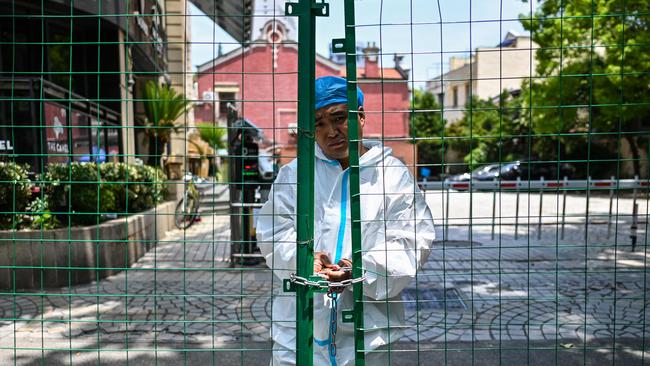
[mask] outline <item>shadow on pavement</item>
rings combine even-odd
[[[556,343],[552,341],[537,341],[483,342],[473,342],[424,343],[419,345],[411,342],[399,342],[394,345],[391,357],[391,364],[406,365],[582,365],[640,365],[644,364],[643,342],[639,340],[621,340],[613,344],[609,342],[597,341],[582,343]],[[152,345],[135,345],[127,351],[118,344],[113,346],[103,345],[99,352],[95,344],[72,352],[67,351],[33,351],[23,354],[18,354],[15,360],[16,365],[100,365],[168,365],[172,366],[185,365],[269,365],[271,342],[249,342],[224,344],[216,348],[201,348],[194,345],[177,344],[160,347],[154,352]]]

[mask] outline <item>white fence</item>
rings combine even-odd
[[[607,238],[611,236],[613,224],[622,219],[630,225],[630,236],[634,249],[637,241],[637,231],[640,222],[647,222],[648,214],[647,198],[650,193],[650,180],[635,179],[581,180],[547,180],[543,179],[531,181],[525,180],[505,181],[422,181],[417,183],[430,199],[432,195],[436,197],[434,207],[434,218],[444,226],[444,234],[448,239],[448,227],[456,225],[491,225],[491,238],[495,237],[496,225],[514,225],[514,238],[518,239],[520,226],[537,226],[537,240],[541,238],[543,224],[553,224],[559,226],[560,238],[564,239],[565,227],[570,219],[584,219],[584,231],[587,236],[590,224],[607,224]],[[555,207],[549,208],[545,203],[545,197],[547,201],[555,203]],[[638,199],[645,199],[645,205],[639,206]],[[623,200],[626,206],[621,211],[620,204]],[[578,204],[575,199],[576,194],[581,198]],[[506,207],[507,206],[509,213],[505,215]]]

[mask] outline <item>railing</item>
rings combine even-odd
[[[497,223],[497,219],[501,222],[497,225],[509,225],[503,223],[503,219],[508,217],[497,213],[497,193],[515,194],[515,211],[513,216],[514,222],[514,238],[518,240],[519,234],[520,219],[534,217],[529,215],[520,215],[520,206],[522,193],[530,197],[531,193],[536,193],[538,197],[537,225],[537,240],[541,239],[543,220],[543,209],[544,195],[554,192],[562,196],[558,200],[562,210],[554,216],[557,220],[552,223],[560,226],[560,239],[564,239],[567,220],[571,215],[567,214],[567,193],[572,192],[586,192],[585,203],[586,211],[584,216],[587,221],[590,217],[603,215],[589,215],[591,192],[597,192],[608,191],[608,212],[604,221],[593,221],[585,225],[585,235],[587,235],[589,224],[607,224],[607,238],[611,237],[613,218],[630,217],[630,237],[632,241],[632,251],[636,248],[639,219],[639,207],[638,200],[640,191],[646,191],[646,195],[650,193],[650,180],[638,179],[619,179],[597,180],[593,179],[581,180],[570,180],[566,177],[562,180],[524,180],[460,181],[421,181],[417,184],[426,195],[434,191],[440,191],[444,208],[444,212],[441,218],[444,228],[444,236],[448,239],[448,229],[450,225],[450,195],[452,190],[465,193],[483,192],[492,193],[491,204],[491,237],[494,241]],[[631,191],[632,197],[632,211],[628,213],[614,213],[614,202],[619,196],[618,191]],[[474,224],[470,215],[470,226]],[[472,231],[468,229],[468,235],[472,235]]]

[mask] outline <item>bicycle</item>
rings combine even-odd
[[[188,229],[198,218],[199,214],[198,214],[200,202],[200,192],[195,183],[197,181],[197,177],[189,174],[185,176],[186,188],[182,199],[178,203],[175,208],[174,221],[176,227],[180,229]]]

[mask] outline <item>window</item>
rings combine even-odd
[[[60,86],[66,88],[69,86],[69,79],[71,70],[70,47],[67,43],[70,42],[70,31],[64,28],[61,28],[50,23],[48,27],[49,35],[48,33],[47,54],[47,62],[50,80]]]
[[[92,148],[91,155],[92,153],[91,161],[102,163],[106,162],[106,148],[105,131],[104,124],[99,121],[95,118],[91,116],[91,142]]]
[[[458,105],[458,87],[454,87],[453,90],[453,107],[457,107]]]
[[[120,158],[119,156],[120,152],[120,138],[119,128],[106,128],[107,146],[108,150],[107,151],[107,161],[114,162],[119,162]]]
[[[441,107],[445,105],[444,102],[444,93],[438,93],[437,95],[438,99],[438,103]]]
[[[228,103],[232,103],[234,106],[235,100],[235,93],[231,92],[220,92],[218,93],[219,99],[219,116],[223,118],[226,118],[228,114]]]
[[[0,161],[14,160],[19,163],[26,163],[32,165],[35,170],[39,168],[40,154],[39,143],[41,130],[33,127],[39,123],[31,116],[32,108],[32,102],[24,99],[17,99],[26,97],[22,91],[15,91],[14,98],[17,98],[10,101],[11,95],[9,91],[0,89],[0,97],[5,98],[9,102],[0,102]]]
[[[82,113],[76,111],[72,113],[72,122],[71,120],[72,127],[71,131],[72,137],[72,145],[73,161],[89,161],[90,157],[89,129],[88,124],[89,117]]]
[[[469,102],[471,97],[471,88],[469,83],[468,82],[465,86],[465,98],[466,102]]]

